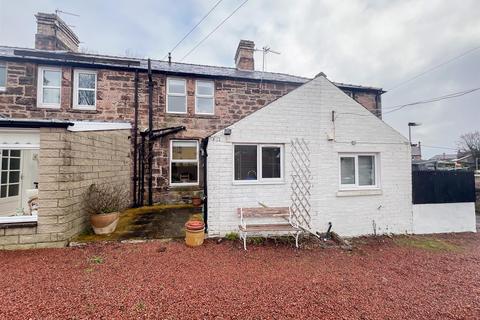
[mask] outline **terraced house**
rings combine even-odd
[[[0,248],[23,248],[47,246],[62,246],[74,235],[83,229],[86,221],[81,202],[84,191],[92,183],[108,181],[130,186],[133,205],[157,202],[175,202],[188,201],[192,194],[204,191],[204,159],[206,147],[204,138],[229,126],[310,80],[306,78],[285,74],[255,71],[254,42],[241,39],[234,55],[235,67],[196,65],[166,61],[78,53],[79,38],[56,14],[38,13],[34,49],[0,46],[0,147],[2,155],[0,198]],[[333,84],[381,119],[381,89],[338,83]]]

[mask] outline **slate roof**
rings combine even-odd
[[[443,153],[445,154],[439,154],[434,156],[429,159],[431,160],[453,160],[457,159],[457,154],[449,154]]]
[[[77,53],[65,51],[52,51],[35,49],[4,46],[0,46],[0,59],[5,58],[9,58],[42,62],[42,61],[51,63],[56,62],[79,64],[91,67],[104,67],[148,70],[148,59],[132,58],[115,56],[84,53]],[[310,80],[309,78],[280,73],[255,71],[244,71],[229,67],[214,66],[172,62],[151,59],[152,70],[174,75],[193,75],[209,77],[240,79],[260,81],[298,83],[302,84]],[[381,88],[361,86],[334,82],[338,87],[347,89],[368,90],[384,92]]]

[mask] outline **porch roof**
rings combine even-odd
[[[66,128],[73,125],[73,123],[69,121],[57,120],[44,120],[22,119],[4,118],[0,118],[0,127],[17,128],[40,128],[44,127],[57,128]]]

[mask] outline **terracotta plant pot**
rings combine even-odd
[[[193,205],[196,206],[200,206],[202,203],[202,199],[200,197],[196,196],[195,196],[191,198],[192,202]]]
[[[101,214],[91,215],[90,218],[91,225],[93,230],[94,230],[95,234],[108,234],[113,233],[118,223],[119,217],[119,212],[111,212],[113,213]]]

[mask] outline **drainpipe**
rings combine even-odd
[[[208,195],[207,174],[207,159],[208,157],[207,148],[209,140],[209,137],[207,137],[202,140],[201,144],[202,148],[203,164],[203,191],[204,195],[203,204],[203,217],[205,225],[205,232],[208,232]]]
[[[134,141],[133,150],[133,203],[133,207],[138,207],[137,190],[137,183],[138,179],[137,172],[137,166],[138,140],[137,142],[138,136],[138,80],[139,82],[138,75],[138,70],[135,70],[135,77],[134,82],[135,86],[134,93],[134,122],[133,143]]]
[[[138,197],[139,199],[139,203],[142,207],[144,204],[144,197],[145,189],[144,185],[145,175],[145,166],[144,162],[145,146],[145,135],[141,133],[141,145],[139,159],[139,168],[140,174],[139,189],[139,193]]]
[[[148,143],[148,170],[149,174],[148,179],[148,205],[153,205],[153,196],[152,192],[153,184],[153,174],[152,170],[153,166],[153,141],[152,137],[153,133],[153,107],[152,103],[153,99],[153,85],[151,65],[151,61],[152,60],[148,59],[148,100],[149,116],[148,127],[149,133],[148,131],[149,136]]]

